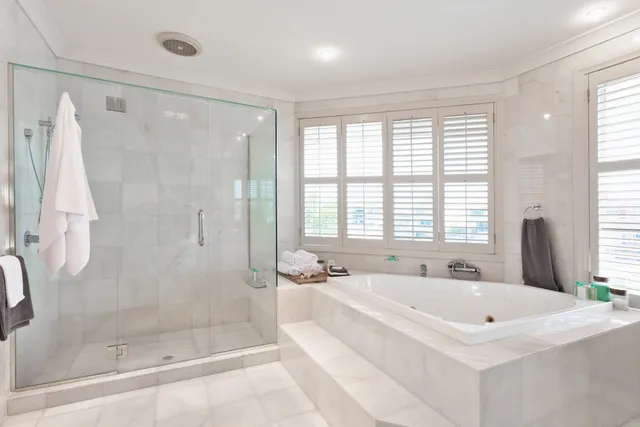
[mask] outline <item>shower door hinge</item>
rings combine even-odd
[[[127,345],[126,343],[124,344],[108,346],[107,349],[107,354],[109,359],[113,359],[117,360],[126,357],[128,353]]]
[[[590,89],[587,89],[587,103],[590,103]]]
[[[497,244],[497,236],[495,233],[493,237],[494,237],[494,245]]]
[[[494,111],[493,116],[493,124],[496,124],[496,114]]]

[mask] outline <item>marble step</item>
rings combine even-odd
[[[312,321],[281,325],[280,338],[281,360],[283,364],[332,427],[454,427],[456,426],[330,333]]]

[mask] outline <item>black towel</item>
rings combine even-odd
[[[23,283],[23,291],[25,298],[13,308],[8,307],[6,295],[6,284],[4,274],[0,267],[0,341],[6,341],[10,333],[19,328],[28,325],[30,320],[34,319],[34,313],[31,296],[29,283],[26,266],[23,257],[17,256],[21,264]]]
[[[522,267],[524,284],[530,286],[542,288],[550,290],[563,292],[563,288],[555,279],[550,242],[544,218],[539,218],[535,219],[524,219],[522,227],[521,246]]]

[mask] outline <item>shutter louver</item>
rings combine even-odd
[[[337,177],[337,148],[337,125],[328,125],[326,126],[317,126],[304,128],[303,146],[304,160],[304,178],[320,178]]]
[[[374,122],[366,123],[349,123],[346,127],[346,177],[381,177],[383,173],[383,151],[382,122]]]
[[[444,117],[443,158],[444,175],[469,174],[488,174],[489,130],[488,115],[484,113]]]
[[[306,237],[334,238],[338,237],[338,184],[305,184],[304,189],[304,228]]]
[[[433,184],[429,183],[395,183],[393,187],[393,225],[394,239],[401,241],[409,241],[430,242],[434,242],[434,208],[433,203],[434,199],[433,188]]]
[[[444,190],[444,216],[445,242],[452,243],[475,244],[489,244],[489,227],[488,182],[463,182],[461,183],[445,183]]]
[[[597,89],[596,117],[597,168],[597,262],[595,267],[597,275],[608,277],[613,286],[620,285],[635,289],[640,289],[640,73],[600,84]]]
[[[393,120],[393,132],[392,136],[393,154],[393,174],[396,176],[409,176],[432,175],[433,171],[433,127],[431,118],[422,118],[418,119]]]
[[[346,207],[347,235],[349,239],[383,240],[383,187],[382,183],[348,183],[346,189],[347,203]]]

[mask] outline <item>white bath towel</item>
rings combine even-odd
[[[285,274],[295,276],[300,276],[302,273],[302,269],[299,268],[288,263],[281,261],[277,263],[277,270],[282,273]]]
[[[88,183],[81,150],[81,130],[75,118],[75,108],[67,93],[63,93],[58,109],[51,149],[45,180],[40,227],[40,255],[44,261],[50,274],[54,274],[66,263],[68,272],[72,275],[76,275],[87,265],[90,255],[90,233],[89,222],[98,219]]]
[[[304,261],[302,257],[293,253],[289,251],[284,251],[281,256],[281,261],[285,262],[291,265],[299,267],[303,265],[304,265]]]
[[[7,304],[9,308],[15,307],[25,298],[24,293],[24,288],[21,264],[18,258],[14,256],[2,256],[0,259],[0,264],[1,274],[4,274],[4,278],[6,289]]]
[[[317,264],[319,257],[316,255],[308,252],[304,250],[297,250],[294,255],[298,255],[298,256],[302,257],[303,263],[305,265],[313,265]]]

